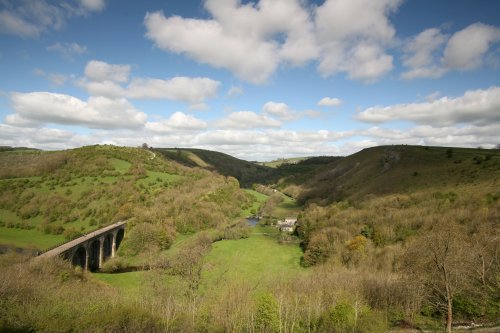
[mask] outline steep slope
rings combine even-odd
[[[371,194],[403,193],[431,187],[444,187],[456,184],[468,184],[492,178],[497,180],[500,176],[500,152],[496,150],[458,148],[411,146],[384,146],[365,149],[357,153],[344,158],[338,159],[319,169],[305,182],[289,182],[293,185],[301,187],[302,191],[299,199],[303,202],[317,202],[325,204],[330,202],[361,197]]]
[[[155,148],[154,151],[159,153],[168,158],[187,166],[194,167],[198,166],[218,173],[225,176],[231,176],[237,179],[242,187],[250,187],[255,183],[268,183],[276,178],[276,171],[272,168],[262,166],[252,162],[245,161],[223,153],[201,149],[159,148]]]
[[[137,223],[146,222],[160,226],[169,233],[170,238],[175,237],[175,232],[190,232],[214,227],[228,223],[240,215],[242,206],[249,205],[250,197],[240,189],[235,180],[205,170],[189,168],[143,149],[110,146],[106,145],[84,147],[71,150],[51,152],[17,150],[0,152],[0,244],[12,244],[19,247],[33,247],[43,249],[120,220],[133,218]]]

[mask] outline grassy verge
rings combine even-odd
[[[27,230],[21,229],[0,227],[0,244],[12,245],[16,247],[27,248],[37,248],[43,250],[51,247],[63,242],[65,239],[63,235],[56,235],[46,234],[40,231],[35,229]]]

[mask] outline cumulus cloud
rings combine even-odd
[[[357,119],[367,122],[376,123],[380,123],[398,120],[406,120],[421,124],[449,125],[458,124],[470,123],[478,125],[486,125],[492,122],[500,122],[500,116],[500,87],[492,87],[485,90],[474,90],[466,91],[462,96],[454,98],[444,97],[426,102],[420,103],[400,104],[386,107],[378,106],[369,108],[358,114]]]
[[[4,0],[2,3],[4,9],[0,11],[0,33],[10,34],[26,38],[34,38],[38,37],[43,33],[50,30],[60,30],[70,18],[77,16],[85,16],[92,12],[104,10],[105,4],[105,0],[81,0],[76,3],[58,2],[48,2],[44,0]]]
[[[147,13],[145,20],[145,24],[148,30],[147,37],[153,40],[159,48],[177,53],[185,54],[197,61],[208,64],[215,67],[229,69],[241,78],[256,83],[262,83],[274,72],[278,64],[275,44],[264,41],[260,42],[250,36],[244,37],[225,33],[219,22],[212,20],[185,19],[177,16],[166,18],[162,12]]]
[[[449,41],[444,51],[443,58],[443,63],[446,68],[461,70],[470,70],[479,67],[482,62],[484,54],[488,51],[492,43],[500,41],[500,28],[480,23],[475,23],[460,31],[454,34]]]
[[[324,97],[317,103],[318,106],[331,107],[341,106],[342,102],[340,99],[336,98]]]
[[[456,32],[451,36],[442,33],[441,29],[435,28],[427,29],[410,39],[405,44],[404,49],[403,64],[409,69],[401,74],[401,77],[408,80],[420,78],[438,78],[450,71],[454,70],[465,71],[474,69],[481,66],[492,45],[500,41],[500,28],[480,23],[474,23],[461,30]],[[494,53],[489,55],[494,58]]]
[[[12,95],[11,100],[13,109],[17,113],[6,116],[6,124],[18,125],[38,123],[40,124],[51,123],[69,125],[81,125],[93,128],[140,128],[144,126],[147,117],[145,113],[141,112],[136,109],[125,99],[111,99],[103,97],[90,97],[87,102],[81,100],[72,96],[45,92],[33,92],[29,93],[16,93]]]
[[[438,66],[436,64],[438,56],[438,50],[440,50],[449,37],[444,34],[437,28],[431,28],[425,30],[407,41],[404,47],[403,64],[410,69],[401,74],[403,79],[407,79],[426,78],[426,77],[435,78],[441,77],[446,71],[445,69]]]
[[[113,82],[124,83],[128,81],[129,76],[131,68],[130,65],[123,65],[109,64],[105,62],[93,60],[88,62],[85,68],[85,74],[90,80],[100,82],[112,81]]]
[[[239,96],[243,94],[243,88],[239,86],[231,86],[227,92],[226,96],[230,98],[233,98]]]
[[[350,78],[372,82],[392,69],[392,57],[386,53],[384,48],[393,42],[395,30],[389,22],[388,15],[399,7],[400,0],[367,1],[363,0],[327,0],[321,6],[313,7],[300,0],[261,0],[255,3],[244,4],[236,0],[207,0],[204,5],[212,18],[206,19],[193,19],[176,16],[166,17],[163,12],[148,13],[143,20],[147,30],[146,36],[154,42],[156,46],[166,51],[183,54],[199,62],[220,68],[228,69],[241,79],[256,83],[264,83],[275,72],[279,65],[286,64],[294,66],[301,66],[312,60],[319,60],[318,70],[325,76],[346,72]]]
[[[263,109],[264,113],[277,118],[283,121],[289,121],[297,119],[301,116],[298,111],[292,110],[286,103],[276,102],[271,101],[264,104]]]
[[[70,60],[73,60],[75,56],[78,56],[83,54],[87,52],[87,47],[79,44],[77,43],[56,43],[51,45],[46,48],[49,51],[53,52],[57,52],[61,54],[63,58]]]
[[[500,128],[500,124],[490,124],[485,126],[468,125],[463,127],[443,127],[427,125],[401,130],[402,129],[390,129],[375,127],[365,130],[358,131],[358,135],[370,138],[372,145],[412,144],[417,145],[464,147],[476,147],[480,146],[493,148],[498,140],[498,135]]]
[[[251,128],[265,128],[280,127],[282,123],[272,118],[265,115],[260,115],[250,111],[240,111],[238,112],[234,112],[228,115],[227,117],[216,122],[216,126],[220,128],[240,129]]]
[[[78,84],[85,89],[92,95],[113,98],[150,99],[166,99],[186,102],[192,105],[196,108],[205,108],[204,101],[215,96],[221,83],[218,81],[203,77],[175,77],[167,80],[151,78],[136,78],[129,81],[131,67],[128,65],[109,64],[105,62],[92,60],[86,65],[85,72],[85,78],[79,80]]]
[[[166,133],[178,131],[192,131],[204,129],[207,127],[207,123],[190,115],[185,114],[181,112],[176,112],[167,119],[154,122],[150,122],[146,123],[146,129],[155,132],[162,133]]]
[[[198,104],[216,95],[220,82],[208,78],[196,77],[198,78],[180,77],[175,77],[169,80],[153,79],[134,79],[128,86],[126,90],[126,95],[131,98],[142,99],[166,99],[182,101],[193,104]]]
[[[389,21],[388,16],[397,9],[401,2],[400,0],[365,1],[361,0],[328,0],[316,9],[316,15],[317,37],[321,46],[321,55],[318,69],[320,73],[326,76],[335,74],[339,72],[346,72],[349,78],[372,82],[389,71],[393,68],[392,57],[385,52],[385,46],[390,45],[394,40],[395,30]]]

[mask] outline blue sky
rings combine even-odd
[[[46,149],[63,149],[95,144],[138,146],[145,142],[154,147],[194,147],[221,151],[246,160],[269,160],[282,157],[349,154],[371,146],[386,144],[411,144],[492,148],[500,142],[500,2],[496,0],[316,0],[269,0],[249,1],[227,0],[184,1],[80,0],[53,1],[43,0],[0,0],[0,145],[25,146]]]

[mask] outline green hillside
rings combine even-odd
[[[10,252],[0,256],[0,331],[193,332],[384,332],[443,331],[448,317],[455,324],[473,323],[498,330],[500,314],[500,263],[498,259],[500,211],[500,155],[498,150],[408,146],[388,146],[369,148],[347,157],[314,157],[269,168],[220,153],[195,149],[144,149],[108,146],[91,146],[56,152],[9,149],[0,152],[0,249],[8,246],[43,249],[112,222],[129,219],[125,236],[116,257],[107,261],[100,272],[83,272],[58,259],[42,263],[31,262],[27,257]],[[276,219],[299,216],[294,234],[282,233],[271,225]],[[251,228],[242,217],[256,214],[267,217]]]
[[[422,189],[445,187],[463,184],[471,184],[491,179],[500,179],[500,151],[496,150],[458,148],[411,146],[381,146],[362,150],[355,154],[335,160],[327,165],[316,169],[309,177],[300,179],[296,177],[290,177],[283,182],[285,191],[287,186],[300,186],[300,201],[326,203],[349,199],[361,198],[367,195],[377,195],[395,193],[408,193]]]
[[[185,167],[177,163],[142,149],[107,146],[92,146],[72,150],[51,152],[24,150],[5,151],[0,154],[0,242],[5,245],[37,247],[41,250],[120,220],[131,219],[136,223],[146,222],[159,223],[172,230],[172,238],[176,232],[191,232],[229,223],[240,214],[240,206],[250,204],[254,198],[239,190],[238,182],[221,176],[216,176],[209,172]],[[197,208],[187,210],[181,207]]]
[[[255,163],[242,160],[223,153],[200,149],[187,149],[183,148],[169,149],[157,148],[153,150],[159,153],[170,159],[187,166],[192,167],[200,167],[208,170],[213,171],[225,176],[231,176],[238,179],[242,187],[250,188],[255,183],[266,183],[275,179],[275,174],[274,170],[268,167],[262,166]]]

